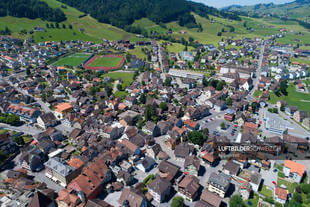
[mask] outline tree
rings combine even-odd
[[[64,24],[62,24],[62,28],[65,29],[66,29],[66,25]]]
[[[209,132],[208,128],[204,128],[203,131],[204,136],[208,137],[209,136]]]
[[[231,97],[228,97],[226,100],[226,105],[231,106],[233,101],[232,101]]]
[[[245,205],[240,195],[233,195],[230,200],[229,202],[229,206],[232,207],[245,207]]]
[[[5,34],[7,35],[11,35],[11,31],[10,30],[6,25],[5,30]]]
[[[288,86],[287,85],[287,81],[281,81],[280,84],[280,90],[283,95],[287,96],[288,95],[287,90]]]
[[[69,29],[73,29],[73,27],[70,23],[69,25]]]
[[[310,194],[310,184],[307,184],[305,183],[300,186],[303,193],[308,194]]]
[[[184,199],[182,197],[178,196],[176,197],[174,197],[171,203],[171,207],[184,207]]]
[[[18,115],[12,114],[10,115],[8,115],[6,119],[6,123],[14,126],[18,125],[20,122],[20,117]]]
[[[144,93],[143,92],[140,96],[139,101],[141,104],[145,104],[146,102],[146,94]]]
[[[189,41],[191,44],[194,40],[193,37],[189,37]]]
[[[50,27],[49,23],[46,23],[46,27],[49,28],[50,28]]]
[[[58,30],[59,28],[59,23],[57,21],[55,25]]]
[[[218,32],[217,35],[218,36],[222,36],[222,32]]]
[[[273,107],[272,112],[277,114],[278,112],[278,108],[274,108]]]
[[[112,94],[113,89],[109,86],[107,86],[106,85],[105,90],[108,96],[111,96]]]
[[[14,142],[15,141],[17,145],[22,146],[25,144],[23,137],[19,136],[18,136],[14,138]]]
[[[225,84],[221,81],[218,81],[217,85],[216,86],[216,90],[219,91],[223,90]]]
[[[302,203],[303,201],[301,194],[297,192],[296,191],[293,195],[292,200],[296,201],[298,203]]]
[[[156,109],[154,105],[146,105],[145,112],[145,120],[148,121],[155,120],[153,119],[157,120],[158,116],[157,118],[157,114]]]
[[[159,106],[163,111],[169,110],[168,109],[168,107],[166,102],[161,102]]]
[[[123,89],[121,84],[117,84],[117,88],[119,91],[123,91],[121,90]]]
[[[222,130],[226,129],[226,126],[224,122],[222,122],[220,126]]]
[[[258,103],[257,102],[253,102],[251,105],[252,109],[252,112],[255,113],[256,113],[256,111],[258,107]]]
[[[203,86],[208,86],[209,84],[208,80],[205,78],[202,80]]]
[[[165,80],[164,85],[167,86],[171,86],[172,78],[171,77],[167,77]]]
[[[187,133],[187,138],[194,144],[196,144],[202,146],[206,139],[206,135],[205,137],[201,132],[194,130]]]
[[[26,75],[29,76],[31,75],[31,72],[29,67],[27,67],[26,71]]]

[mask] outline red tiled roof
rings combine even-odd
[[[303,176],[304,172],[305,174],[306,166],[296,162],[290,160],[286,160],[284,164],[285,167],[289,168],[291,173],[297,173],[301,176]]]

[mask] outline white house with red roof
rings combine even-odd
[[[284,164],[284,168],[283,169],[285,176],[292,180],[293,182],[300,183],[304,175],[306,170],[306,166],[302,164],[289,160],[286,160]]]

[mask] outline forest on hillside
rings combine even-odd
[[[236,20],[241,20],[240,17],[232,13],[220,11],[214,8],[206,6],[205,5],[184,0],[109,0],[59,0],[68,5],[76,8],[84,13],[89,14],[100,22],[111,24],[118,27],[123,28],[132,24],[136,20],[145,17],[158,24],[174,21],[178,21],[181,26],[185,26],[189,28],[199,27],[195,20],[195,19],[191,12],[194,12],[206,18],[211,14],[212,15],[219,16]]]
[[[62,12],[60,8],[54,9],[49,7],[48,4],[39,0],[10,0],[6,1],[0,1],[0,16],[10,16],[22,18],[23,17],[31,19],[41,18],[43,20],[55,22],[61,22],[66,20],[66,17],[63,11]]]

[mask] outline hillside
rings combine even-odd
[[[185,0],[112,0],[60,0],[60,1],[88,14],[89,14],[100,22],[107,23],[128,30],[130,25],[136,20],[143,18],[147,18],[152,21],[158,24],[161,23],[168,23],[176,20],[180,26],[184,26],[188,28],[198,28],[199,26],[191,12],[194,12],[205,18],[209,18],[208,14],[229,19],[240,20],[238,16],[229,12],[224,12],[200,3],[197,3]]]
[[[41,18],[39,19],[56,22],[61,22],[66,20],[66,17],[63,11],[62,11],[58,8],[53,8],[49,7],[46,3],[39,0],[13,0],[9,1],[0,1],[0,16],[6,16],[8,15],[16,17],[24,17],[32,19]]]
[[[135,20],[128,26],[131,28],[139,29],[149,37],[170,41],[175,40],[179,42],[184,38],[186,40],[192,39],[197,40],[202,43],[211,43],[216,45],[224,38],[228,38],[259,37],[264,38],[268,35],[276,34],[284,28],[297,33],[289,33],[285,38],[277,39],[281,43],[297,44],[296,39],[300,40],[299,44],[310,43],[310,33],[303,27],[299,25],[294,21],[285,21],[278,18],[271,17],[265,18],[253,18],[241,16],[241,21],[233,20],[225,18],[220,15],[213,15],[209,14],[207,19],[205,15],[200,15],[199,11],[189,13],[199,27],[187,27],[186,25],[180,26],[179,21],[177,20],[165,23],[157,23],[145,17]],[[60,23],[57,30],[56,23],[43,20],[39,18],[34,19],[13,17],[12,16],[0,17],[0,31],[2,31],[7,27],[12,31],[12,35],[24,39],[32,36],[36,42],[52,40],[58,41],[63,40],[86,40],[99,42],[103,39],[115,40],[126,39],[133,41],[141,40],[134,34],[113,26],[109,24],[101,23],[89,15],[56,0],[42,0],[51,8],[61,10],[66,15],[66,20]],[[175,50],[184,49],[184,45],[176,43],[170,49]],[[30,32],[37,26],[43,27],[46,31]]]
[[[97,42],[102,40],[103,38],[112,40],[125,39],[129,39],[134,40],[136,39],[134,34],[131,34],[123,30],[104,23],[100,23],[96,20],[88,15],[85,16],[84,14],[76,9],[59,2],[55,0],[41,0],[47,3],[49,7],[63,11],[67,19],[59,24],[61,29],[55,29],[45,27],[47,23],[52,24],[56,24],[49,21],[45,21],[39,18],[34,19],[13,17],[13,16],[0,17],[0,31],[7,27],[12,31],[12,35],[21,38],[33,37],[35,41],[39,42],[40,41],[54,40],[58,41],[63,40],[88,40]],[[33,28],[38,26],[43,27],[47,30],[30,34],[30,32]],[[72,25],[73,29],[69,29],[69,25]],[[63,30],[63,24],[67,27]],[[26,30],[27,34],[23,31],[21,30]]]
[[[280,4],[275,4],[271,3],[269,4],[259,4],[252,6],[242,6],[234,5],[229,7],[223,8],[223,11],[239,12],[240,13],[258,17],[270,16],[270,15],[278,17],[285,17],[290,19],[307,20],[310,22],[310,16],[309,12],[310,6],[310,0],[297,0],[295,1],[290,3]]]

